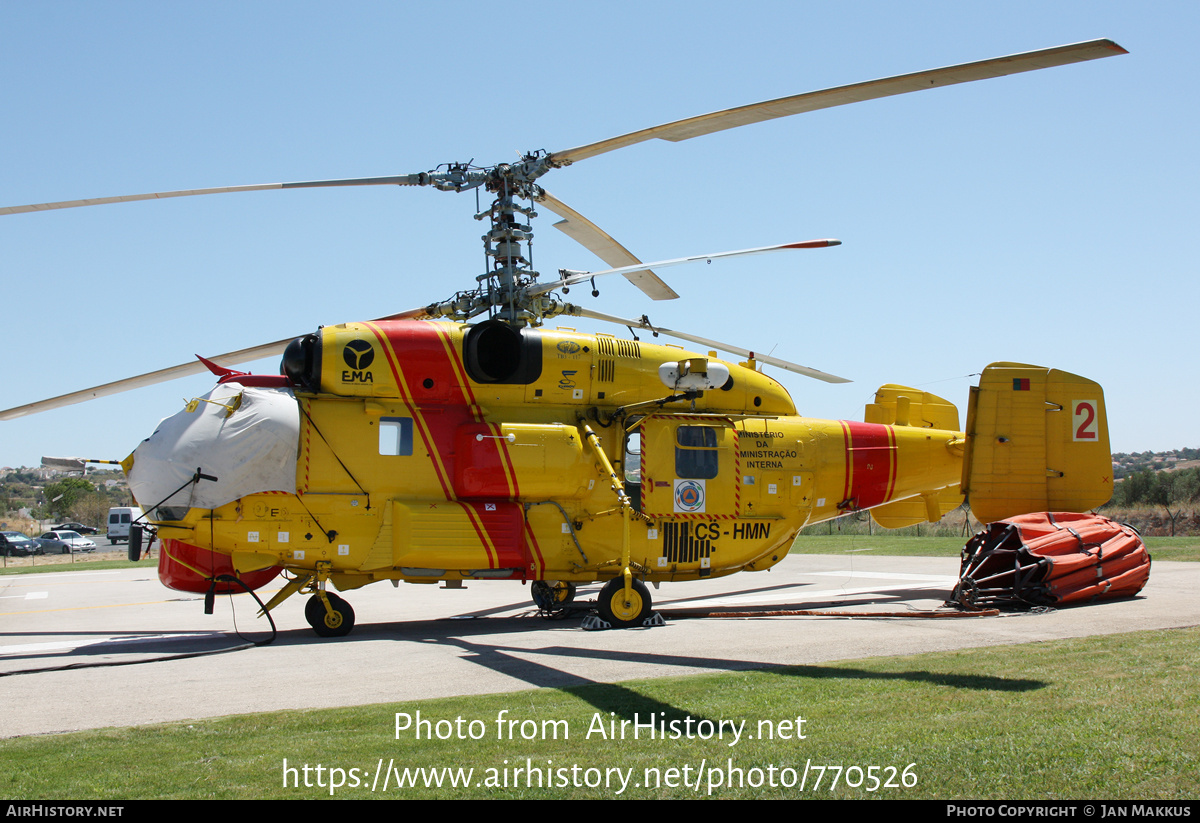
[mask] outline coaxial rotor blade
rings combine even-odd
[[[206,368],[199,360],[112,382],[91,388],[1,411],[0,421],[9,420],[143,387],[206,372]],[[293,338],[224,354],[210,359],[225,367],[279,355]]]
[[[530,296],[541,295],[564,286],[568,286],[587,281],[595,277],[613,274],[624,274],[631,271],[639,271],[649,267],[660,268],[701,261],[709,261],[738,256],[746,256],[780,251],[828,247],[840,245],[842,241],[833,239],[821,239],[795,243],[779,244],[742,250],[697,255],[645,264],[639,264],[594,272],[585,272],[573,273],[554,282],[542,284],[529,288]]]
[[[880,79],[765,101],[680,120],[551,154],[550,161],[556,165],[564,165],[651,139],[662,139],[676,142],[736,127],[811,111],[910,92],[1047,68],[1127,53],[1125,49],[1110,40],[1102,39]]]
[[[593,311],[577,306],[571,306],[567,314],[589,318],[624,326],[641,329],[694,343],[709,348],[745,357],[751,357],[758,362],[770,365],[792,372],[830,383],[847,383],[851,380],[787,361],[755,353],[749,350],[716,341],[653,325],[645,318],[637,320],[622,318]]]
[[[248,185],[159,192],[111,197],[94,198],[10,207],[0,207],[0,215],[6,215],[118,203],[222,193],[231,193],[280,189],[380,185],[417,186],[428,185],[429,174],[419,174],[385,177],[359,178]]]
[[[189,362],[56,397],[0,411],[0,421],[5,421],[136,389],[184,377],[207,372],[208,368],[198,360]],[[221,366],[232,366],[281,355],[294,337],[206,358]],[[404,319],[420,319],[426,316],[424,309],[415,309],[379,318],[371,322]]]
[[[120,465],[120,461],[115,460],[93,459],[70,457],[61,457],[43,456],[41,460],[41,467],[62,471],[85,471],[88,464],[99,464]]]
[[[565,219],[553,225],[611,266],[622,267],[641,264],[640,260],[617,241],[591,221],[543,189],[539,202],[552,212]],[[624,272],[625,278],[654,300],[678,299],[679,295],[653,272],[648,269]]]

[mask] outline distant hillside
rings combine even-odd
[[[1112,500],[1103,513],[1136,526],[1143,534],[1160,535],[1194,535],[1200,531],[1200,449],[1187,448],[1161,453],[1149,452],[1113,455],[1114,488]]]
[[[21,468],[3,470],[0,474],[0,519],[17,516],[22,512],[34,520],[73,520],[103,528],[109,506],[130,505],[132,498],[123,472],[116,470],[102,470],[90,471],[83,477],[76,473],[67,473],[42,469]]]
[[[1143,471],[1170,471],[1200,467],[1200,448],[1184,448],[1166,452],[1116,453],[1112,455],[1114,480],[1119,480],[1132,474]]]

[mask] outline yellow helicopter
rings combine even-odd
[[[373,185],[430,186],[447,191],[486,190],[493,195],[484,242],[490,268],[474,287],[440,302],[368,322],[350,323],[0,412],[0,421],[208,369],[218,376],[217,388],[168,419],[122,463],[135,497],[161,541],[159,576],[171,588],[206,593],[254,590],[287,569],[291,579],[264,607],[269,612],[296,592],[308,594],[306,617],[319,636],[350,633],[355,613],[339,593],[384,580],[458,588],[475,579],[530,582],[535,604],[552,611],[573,600],[576,584],[602,581],[596,625],[638,627],[654,620],[648,584],[766,570],[781,560],[801,527],[864,509],[884,528],[937,520],[968,497],[976,517],[985,522],[1036,511],[1085,511],[1109,500],[1112,488],[1106,414],[1101,386],[1077,375],[1031,365],[998,362],[986,368],[968,403],[965,427],[954,404],[928,392],[893,384],[881,386],[860,422],[802,418],[785,389],[762,370],[769,365],[835,383],[844,378],[635,319],[608,316],[567,302],[556,294],[603,275],[622,274],[655,300],[677,296],[653,270],[697,260],[838,245],[837,240],[820,240],[646,263],[535,182],[552,170],[652,138],[677,141],[756,122],[842,104],[1125,53],[1115,42],[1098,40],[802,94],[678,121],[561,152],[536,152],[492,168],[453,164],[411,175],[201,189],[2,208],[0,215],[148,199],[265,189]],[[541,282],[525,254],[539,204],[562,218],[558,227],[614,268],[601,272],[561,272]],[[696,349],[542,326],[559,315],[588,317],[683,340]],[[281,353],[281,375],[249,375],[229,367]]]

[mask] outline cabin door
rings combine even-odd
[[[705,520],[736,518],[740,512],[740,484],[737,434],[731,420],[723,417],[700,415],[656,415],[645,418],[641,425],[641,485],[643,510],[648,516]]]

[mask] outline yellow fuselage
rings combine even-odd
[[[587,581],[619,576],[624,552],[637,576],[650,581],[681,580],[765,569],[782,559],[799,528],[855,510],[879,507],[888,526],[936,518],[959,502],[962,432],[918,420],[912,425],[817,420],[800,416],[783,387],[748,364],[728,364],[730,381],[690,399],[674,395],[659,379],[659,365],[697,356],[677,348],[567,331],[526,332],[517,347],[495,354],[494,340],[470,341],[470,326],[402,321],[327,327],[316,338],[311,390],[295,393],[301,410],[295,493],[256,493],[160,526],[162,536],[230,555],[239,572],[278,566],[322,571],[342,590],[385,579],[421,582],[486,578]]]

